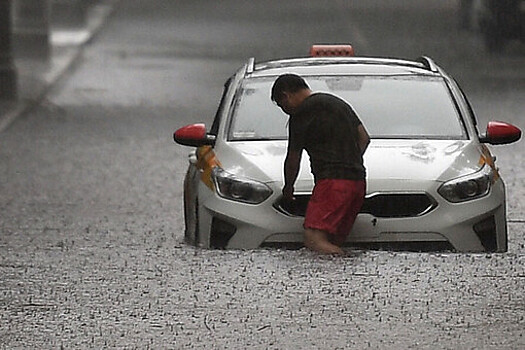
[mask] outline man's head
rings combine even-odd
[[[283,74],[277,78],[273,85],[271,93],[271,100],[275,102],[285,113],[292,114],[305,98],[311,94],[310,88],[303,78],[294,74]]]

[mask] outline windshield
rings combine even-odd
[[[465,139],[466,135],[455,106],[443,78],[411,75],[411,76],[311,76],[305,79],[314,92],[328,92],[343,98],[354,108],[372,138],[416,138],[439,139]],[[270,99],[271,87],[276,78],[254,78],[245,80],[234,106],[231,117],[228,140],[282,140],[287,139],[288,116],[281,111]]]

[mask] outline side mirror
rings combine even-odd
[[[490,121],[487,126],[485,135],[480,136],[480,142],[484,143],[488,143],[494,145],[509,144],[518,141],[521,137],[521,130],[515,126],[511,124],[503,122],[497,121]]]
[[[174,141],[182,145],[189,146],[198,147],[206,145],[215,145],[215,136],[207,134],[205,124],[199,123],[185,126],[179,129],[174,132]]]

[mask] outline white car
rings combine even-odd
[[[365,203],[347,240],[348,245],[384,246],[426,250],[449,250],[461,252],[503,252],[507,250],[506,202],[505,188],[487,144],[504,144],[518,141],[522,132],[514,126],[503,122],[489,122],[484,135],[479,135],[473,110],[457,83],[429,58],[423,57],[415,61],[392,59],[341,56],[323,57],[323,55],[346,54],[348,47],[330,46],[313,47],[313,57],[280,60],[258,63],[252,58],[227,81],[215,119],[209,130],[201,122],[178,129],[173,136],[178,144],[195,147],[189,155],[189,166],[184,182],[185,240],[198,247],[250,249],[267,246],[280,246],[303,243],[303,214],[314,184],[307,153],[302,158],[301,170],[295,187],[295,204],[284,207],[281,202],[283,182],[283,164],[287,146],[287,117],[270,99],[271,85],[280,74],[293,73],[302,75],[315,93],[322,91],[337,95],[353,106],[371,136],[371,143],[364,157],[367,174],[367,193]]]

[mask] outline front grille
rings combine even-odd
[[[413,217],[419,216],[429,212],[435,208],[437,204],[428,194],[422,193],[380,193],[367,196],[360,212],[370,214],[376,217],[385,218],[390,218]],[[297,195],[294,203],[288,205],[278,202],[274,205],[277,209],[286,214],[298,216],[304,216],[310,195]]]
[[[422,215],[432,210],[435,206],[434,201],[426,194],[377,194],[366,198],[361,211],[363,213],[368,213],[376,217],[390,218],[401,217],[413,217]]]

